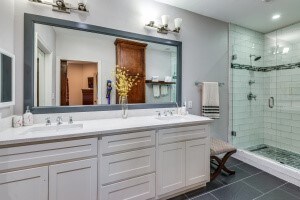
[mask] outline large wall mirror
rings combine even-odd
[[[133,108],[153,108],[174,106],[181,103],[181,42],[168,40],[110,29],[62,20],[33,15],[25,14],[25,96],[24,106],[30,105],[34,113],[63,112],[71,112],[120,109],[119,103],[122,92],[116,89],[121,80],[120,75],[125,73],[127,78],[131,78],[133,82],[131,89],[127,95],[128,104]]]
[[[15,92],[14,94],[15,86],[14,88],[15,80],[15,59],[14,55],[7,52],[1,49],[0,50],[0,108],[9,106],[14,105],[15,99]]]

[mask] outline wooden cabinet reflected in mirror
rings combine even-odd
[[[147,44],[128,40],[121,39],[117,38],[115,42],[116,48],[116,56],[117,66],[124,67],[127,71],[130,76],[138,76],[137,83],[128,94],[127,98],[129,103],[145,103],[145,83],[146,67],[145,69],[146,50]],[[117,92],[116,104],[120,103],[119,102],[119,96]]]

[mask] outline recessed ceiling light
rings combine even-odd
[[[274,20],[278,19],[282,16],[279,14],[275,14],[277,15],[273,15],[272,18]]]

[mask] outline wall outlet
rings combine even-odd
[[[188,109],[192,109],[192,101],[188,101]]]

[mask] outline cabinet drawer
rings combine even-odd
[[[106,186],[102,187],[100,191],[100,200],[135,200],[150,199],[155,197],[155,174],[151,174],[144,176],[135,178],[121,182]]]
[[[150,173],[155,171],[155,147],[139,150],[118,154],[106,156],[101,157],[100,181],[102,185],[117,181],[126,179]]]
[[[5,148],[0,149],[0,171],[10,169],[29,166],[49,163],[66,160],[88,157],[97,155],[97,138],[88,138],[90,139],[85,139],[69,141],[49,143],[32,145],[24,146],[17,147]]]
[[[100,147],[101,149],[101,153],[103,154],[129,150],[137,148],[143,148],[153,146],[155,146],[155,132],[154,130],[152,131],[136,132],[132,133],[122,134],[120,135],[106,136],[102,138]]]
[[[198,125],[200,126],[195,126],[181,127],[177,128],[165,129],[159,130],[159,144],[172,143],[182,141],[190,140],[194,139],[207,137],[209,133],[209,126],[207,125]]]

